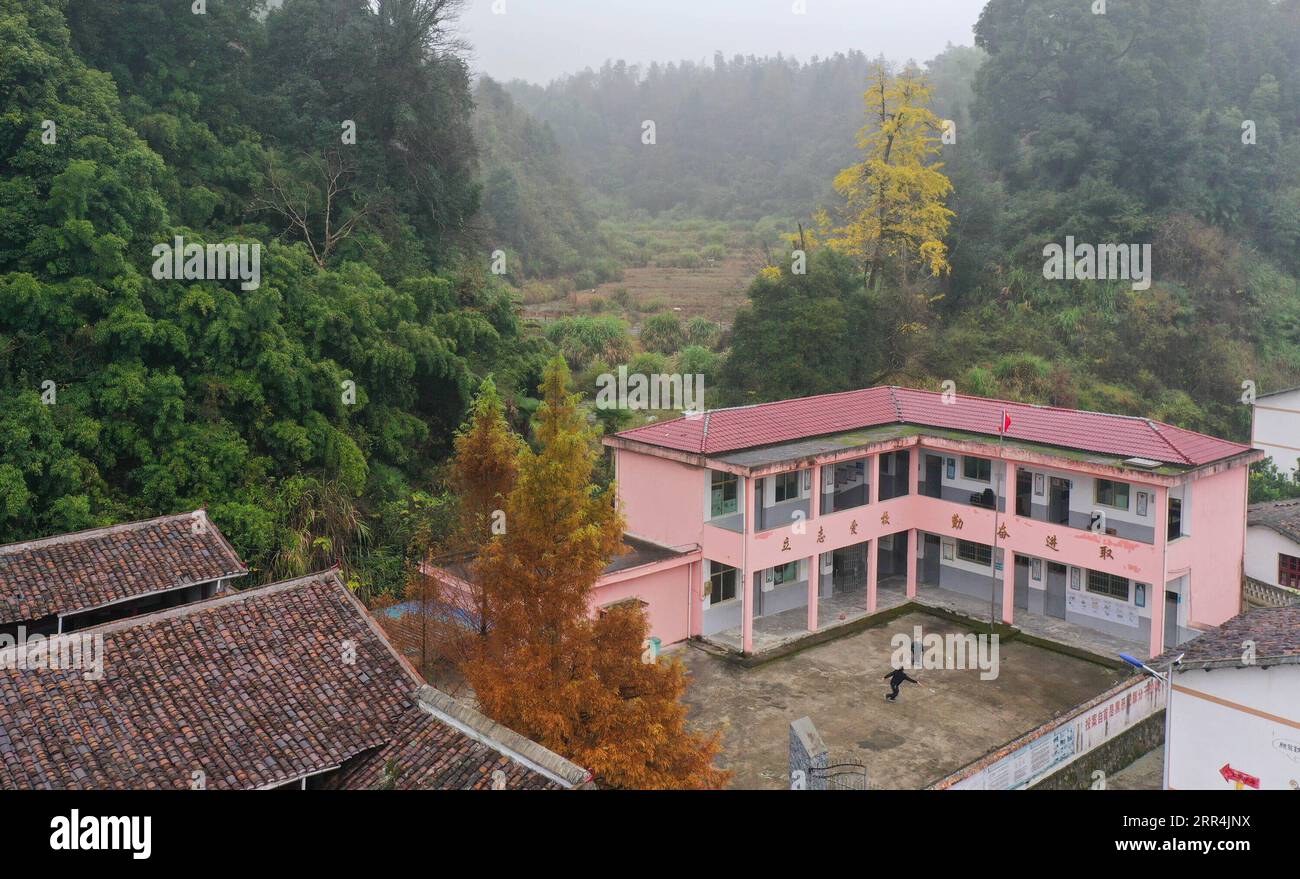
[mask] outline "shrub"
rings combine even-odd
[[[717,355],[706,348],[696,345],[691,345],[682,349],[676,359],[676,371],[685,375],[702,374],[708,379],[714,374],[717,363]]]
[[[676,312],[664,311],[653,316],[646,321],[641,331],[640,337],[642,346],[647,350],[667,354],[675,354],[685,342],[686,336]]]
[[[686,328],[686,337],[688,345],[712,349],[716,347],[721,335],[721,327],[717,324],[702,316],[696,316],[689,321]]]

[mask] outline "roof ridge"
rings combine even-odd
[[[1095,415],[1128,420],[1139,421],[1171,427],[1181,430],[1188,429],[1156,421],[1146,416],[1107,412],[1097,410],[1074,408],[1050,404],[1012,400],[996,397],[985,397],[977,395],[957,393],[956,397],[1023,407],[1067,413]],[[891,386],[891,389],[926,394],[933,396],[942,396],[942,392],[921,388],[913,388],[902,386]],[[1215,439],[1219,438],[1189,430],[1189,432]]]
[[[899,387],[891,385],[888,388],[888,394],[895,411],[896,419],[899,423],[903,423],[902,407],[897,394]]]
[[[148,519],[103,526],[7,544],[0,546],[0,556],[29,549],[77,542],[92,539],[96,537],[136,530],[170,521],[198,517],[215,527],[215,523],[211,523],[204,508],[200,507],[192,511],[160,516]]]
[[[509,758],[562,784],[571,787],[584,785],[593,778],[590,772],[540,744],[495,721],[473,708],[429,685],[423,684],[416,690],[416,700],[421,710],[440,722],[447,724]]]
[[[315,581],[327,581],[331,578],[349,594],[347,587],[339,575],[337,567],[328,570],[304,575],[298,577],[250,587],[230,593],[150,613],[104,623],[100,625],[76,629],[75,633],[89,633],[110,634],[140,625],[149,624],[240,602],[255,597],[260,597],[306,586]]]
[[[1175,427],[1175,429],[1181,429],[1171,425],[1166,425],[1148,418],[1144,419],[1155,435],[1170,448],[1175,455],[1182,459],[1183,463],[1191,465],[1193,461],[1166,436],[1161,428],[1166,427]]]

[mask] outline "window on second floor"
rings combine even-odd
[[[991,460],[973,457],[963,457],[963,476],[969,480],[985,482],[991,482],[992,476],[991,470],[992,464]]]
[[[1279,553],[1278,585],[1291,588],[1300,588],[1300,558],[1293,557],[1288,555]]]
[[[1173,540],[1182,536],[1182,499],[1170,497],[1168,501],[1167,528],[1167,540]]]
[[[780,503],[786,501],[798,499],[800,495],[800,471],[785,472],[774,477],[774,503]]]
[[[1087,574],[1087,591],[1120,599],[1125,601],[1129,600],[1129,593],[1130,581],[1125,578],[1107,573],[1089,570]]]
[[[714,518],[733,515],[738,512],[738,477],[734,474],[714,470],[711,475],[710,517]]]
[[[958,539],[956,552],[958,559],[989,567],[992,563],[992,547],[981,543]]]
[[[1095,483],[1095,503],[1123,510],[1129,510],[1129,502],[1130,486],[1125,483],[1102,479],[1097,479]]]

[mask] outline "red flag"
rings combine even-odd
[[[1002,411],[1002,424],[1000,432],[1001,434],[1005,434],[1010,428],[1012,421],[1010,416],[1006,409]]]

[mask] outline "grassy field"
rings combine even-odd
[[[626,318],[635,333],[643,319],[664,310],[675,310],[684,321],[700,315],[729,328],[737,310],[745,303],[748,286],[767,261],[767,249],[756,232],[746,227],[688,222],[620,227],[613,232],[625,241],[625,267],[622,279],[605,282],[595,287],[557,295],[553,300],[526,302],[523,317],[543,320],[583,313],[610,313]]]

